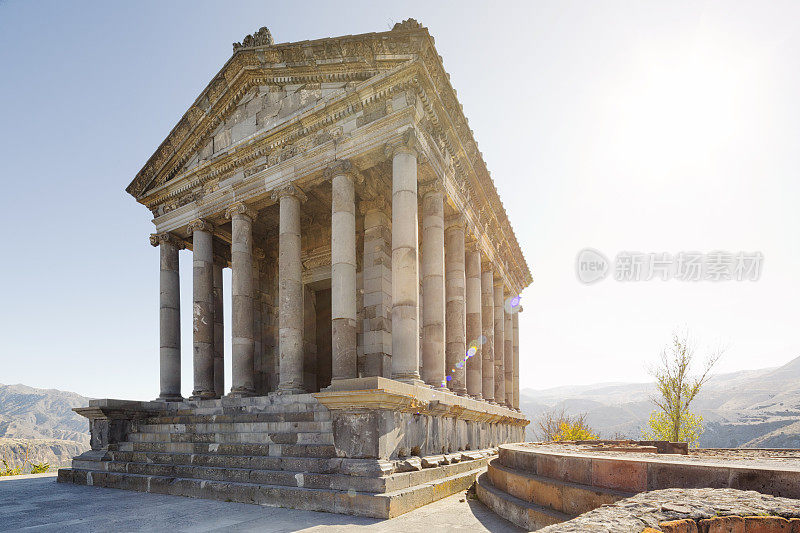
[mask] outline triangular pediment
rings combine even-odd
[[[138,200],[193,166],[208,160],[245,137],[272,129],[284,119],[344,92],[348,88],[412,60],[424,46],[433,45],[426,28],[412,25],[386,32],[273,45],[267,40],[248,36],[243,43],[234,43],[234,55],[209,84],[137,175],[126,190]]]

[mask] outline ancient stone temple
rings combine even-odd
[[[485,164],[428,30],[411,18],[384,32],[277,45],[266,27],[233,46],[233,56],[205,88],[126,190],[151,211],[156,230],[149,238],[160,254],[160,393],[155,401],[96,400],[76,411],[90,419],[92,450],[74,459],[72,468],[59,471],[59,481],[383,517],[394,516],[470,485],[499,444],[523,441],[527,421],[519,411],[519,294],[533,280]],[[179,287],[180,260],[192,260],[192,302],[181,301]],[[191,342],[193,384],[181,384],[181,351]],[[231,389],[225,390],[223,338],[232,335]],[[180,338],[181,306],[192,308],[193,338]],[[223,293],[231,290],[232,324],[223,323]],[[224,268],[231,268],[232,286],[222,287]]]

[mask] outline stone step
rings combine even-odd
[[[79,469],[150,476],[156,476],[256,484],[338,490],[354,490],[371,493],[386,492],[387,487],[386,478],[355,476],[329,473],[284,471],[280,470],[240,468],[226,466],[216,467],[180,464],[166,464],[118,461],[86,461],[74,460],[71,467]]]
[[[329,458],[336,457],[336,451],[334,446],[330,444],[279,444],[257,443],[210,443],[188,442],[129,442],[118,443],[116,450],[122,451],[141,452],[185,453],[206,454],[270,456]]]
[[[108,451],[108,456],[115,461],[181,465],[190,465],[214,467],[224,467],[320,473],[343,473],[353,476],[365,475],[374,477],[384,474],[374,460],[368,459],[349,459],[336,457],[330,458],[304,457],[280,457],[262,456],[191,453],[138,452],[122,451]]]
[[[415,485],[384,493],[370,493],[357,490],[352,482],[347,490],[323,489],[274,485],[256,483],[212,480],[103,471],[74,468],[59,469],[58,481],[105,487],[219,500],[340,513],[378,518],[391,518],[455,493],[471,486],[482,468],[460,471],[452,475],[446,475],[450,467],[461,467],[457,464],[446,467],[441,472],[429,471],[428,478]],[[357,482],[364,479],[350,475],[350,481]],[[423,475],[426,471],[405,473]]]
[[[609,505],[634,495],[629,493],[559,480],[509,468],[501,464],[500,459],[494,459],[489,463],[488,476],[493,486],[498,489],[525,501],[570,515],[578,515],[592,510],[603,505]]]
[[[275,432],[271,433],[261,432],[235,432],[213,433],[137,433],[128,434],[128,442],[151,442],[156,443],[161,442],[184,443],[238,443],[269,444],[328,444],[332,445],[334,441],[332,432]]]
[[[331,421],[330,412],[326,409],[321,410],[262,412],[248,413],[200,415],[192,414],[164,414],[157,416],[153,416],[142,419],[138,424],[181,424],[204,423],[226,423],[271,422],[296,422]]]
[[[385,500],[380,495],[360,493],[356,491],[343,491],[281,486],[238,482],[220,481],[95,471],[76,469],[60,469],[59,474],[59,481],[88,485],[139,491],[219,500],[316,511],[333,512],[370,516],[375,516],[375,511],[381,512],[379,506],[387,507]]]
[[[266,433],[299,432],[332,432],[332,421],[295,421],[265,422],[237,422],[180,423],[137,424],[133,430],[136,433],[161,433],[168,434],[191,433],[230,433],[234,432],[251,433],[259,432]]]
[[[528,531],[536,530],[547,526],[564,522],[576,517],[549,508],[525,501],[499,489],[493,486],[487,472],[478,476],[476,483],[476,493],[481,502],[491,509],[494,513]]]

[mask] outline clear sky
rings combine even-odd
[[[535,283],[523,293],[521,323],[521,386],[536,388],[607,381],[647,381],[646,369],[676,327],[687,327],[705,344],[725,343],[729,348],[718,368],[724,371],[778,365],[800,355],[797,275],[800,265],[800,148],[800,34],[797,30],[800,8],[795,2],[410,2],[55,2],[0,0],[0,221],[5,229],[1,247],[0,382],[72,390],[89,396],[151,399],[158,394],[158,258],[147,239],[153,229],[149,212],[123,190],[231,53],[231,44],[266,24],[278,43],[391,29],[394,22],[413,16],[430,29],[532,270]],[[612,259],[619,252],[760,251],[764,258],[760,280],[754,282],[662,281],[579,283],[575,271],[575,255],[585,247],[597,248]],[[184,318],[184,395],[191,392],[191,333],[188,313]],[[183,303],[191,300],[190,254],[182,252]]]

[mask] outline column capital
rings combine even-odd
[[[187,231],[189,235],[192,235],[196,230],[200,231],[213,232],[214,228],[213,224],[203,219],[197,219],[189,224],[187,227]]]
[[[475,253],[481,254],[482,251],[480,245],[479,240],[470,234],[467,234],[465,238],[465,248],[466,252]]]
[[[362,183],[364,180],[363,176],[348,158],[341,160],[334,160],[327,166],[323,174],[326,180],[331,180],[336,176],[343,175],[348,177],[355,183]]]
[[[418,155],[421,151],[421,146],[416,131],[413,127],[409,127],[399,138],[385,144],[384,149],[385,156],[390,160],[396,153],[409,152]]]
[[[461,229],[465,229],[465,225],[466,221],[464,216],[460,213],[446,217],[444,221],[444,227],[445,231],[452,228]]]
[[[278,201],[285,197],[297,197],[301,203],[306,201],[307,197],[303,191],[298,186],[291,182],[277,188],[272,191],[271,197],[273,201]]]
[[[173,234],[168,232],[163,233],[154,233],[150,235],[150,244],[155,247],[159,246],[162,244],[169,244],[174,246],[180,250],[185,248],[185,244],[184,241]]]
[[[249,206],[243,202],[239,201],[233,203],[226,208],[224,214],[226,219],[231,219],[235,215],[243,215],[247,217],[252,221],[256,220],[257,212]]]
[[[423,182],[418,185],[418,194],[423,197],[430,194],[444,194],[444,183],[442,178],[436,176],[436,178]]]

